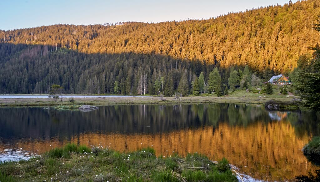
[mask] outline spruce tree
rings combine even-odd
[[[313,59],[309,59],[305,56],[303,56],[299,59],[298,64],[297,78],[296,76],[295,81],[294,85],[296,89],[300,92],[301,97],[305,102],[305,106],[317,111],[319,111],[320,109],[320,70],[320,47],[317,45],[314,49],[315,51],[313,55],[314,57]],[[319,32],[320,28],[319,25],[317,25],[317,29]]]
[[[238,72],[235,70],[231,72],[230,75],[229,80],[228,78],[228,83],[230,87],[231,90],[234,91],[235,91],[235,88],[238,84],[239,86],[239,79]]]
[[[192,87],[193,91],[193,95],[198,96],[199,94],[199,86],[198,79],[196,76],[195,79],[193,82]]]
[[[185,71],[182,76],[180,80],[178,88],[178,92],[182,94],[182,96],[187,96],[189,93],[189,87],[187,75],[187,72]]]
[[[173,83],[173,79],[171,74],[169,74],[169,75],[165,77],[164,90],[164,95],[168,97],[171,97],[174,93],[174,88],[172,87],[174,87]]]
[[[265,93],[271,95],[273,94],[273,91],[272,84],[268,83],[266,84]]]
[[[161,88],[161,82],[160,78],[159,78],[155,80],[154,87],[155,94],[157,94],[157,96],[160,92]]]
[[[115,94],[119,94],[119,82],[117,81],[115,81],[114,86],[114,92]]]
[[[209,82],[208,80],[209,88],[209,93],[212,93],[213,91],[218,95],[216,96],[221,96],[221,76],[217,67],[211,72],[210,71],[209,78]]]
[[[199,88],[200,93],[204,93],[204,89],[205,85],[204,75],[203,72],[201,72],[198,80]]]
[[[244,89],[248,89],[250,86],[251,79],[251,75],[248,65],[246,65],[244,70],[242,74],[242,77],[240,83],[240,88],[242,89],[246,88]]]

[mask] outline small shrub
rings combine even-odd
[[[280,93],[284,95],[287,95],[288,94],[288,90],[286,85],[284,86],[282,86],[280,90]]]
[[[57,148],[50,150],[47,154],[48,157],[51,158],[70,158],[70,154],[73,153],[81,153],[81,154],[85,153],[89,153],[92,151],[87,147],[82,145],[78,146],[74,144],[68,144],[63,148]]]
[[[48,157],[51,158],[61,158],[63,155],[63,149],[59,148],[57,148],[50,150],[48,153]]]
[[[114,154],[115,151],[114,150],[106,149],[107,150],[103,150],[101,154],[101,155],[105,157],[109,157],[109,156]]]
[[[272,84],[268,83],[266,83],[266,84],[262,91],[264,92],[262,93],[265,93],[269,95],[272,95],[273,93],[273,89]]]
[[[147,147],[149,148],[144,148],[139,151],[132,153],[134,155],[139,158],[153,158],[157,157],[155,155],[155,150],[153,148]]]
[[[86,146],[82,145],[81,144],[78,148],[78,152],[81,153],[90,153],[91,151],[91,149]]]
[[[144,148],[140,151],[144,151],[153,155],[155,155],[155,150],[153,148],[149,147],[145,148]]]
[[[169,159],[166,159],[165,164],[166,164],[166,168],[174,171],[178,169],[179,168],[178,163],[171,158],[167,158]]]
[[[217,169],[222,172],[225,172],[230,169],[229,163],[227,159],[223,158],[217,165]]]
[[[92,150],[92,153],[96,155],[97,156],[101,153],[102,153],[103,150],[102,149],[98,147],[94,147]]]
[[[69,103],[70,101],[73,105],[75,102],[74,98],[70,98],[69,101]]]
[[[65,144],[64,151],[69,152],[77,152],[78,147],[76,146],[78,145],[72,144],[67,144],[66,146]]]

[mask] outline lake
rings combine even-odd
[[[118,97],[123,98],[140,97],[149,97],[147,96],[130,96],[112,95],[99,95],[95,96],[91,95],[59,95],[60,98],[105,98]],[[25,94],[21,95],[13,95],[9,94],[7,95],[0,95],[0,99],[42,99],[49,98],[49,96],[47,95],[29,95]]]
[[[212,160],[219,160],[224,157],[228,159],[230,163],[236,166],[240,172],[261,180],[278,181],[291,180],[300,175],[305,175],[320,168],[308,162],[301,150],[313,135],[320,135],[320,116],[311,112],[268,112],[262,106],[256,105],[221,104],[200,104],[196,105],[122,105],[101,107],[97,110],[85,113],[78,111],[59,111],[40,107],[0,108],[0,154],[9,149],[16,149],[32,153],[41,154],[55,147],[62,146],[69,142],[91,146],[97,146],[110,148],[120,151],[132,151],[149,146],[154,148],[158,156],[169,156],[175,153],[184,156],[188,153],[200,153],[206,155]]]

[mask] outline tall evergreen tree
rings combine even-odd
[[[114,92],[115,94],[119,94],[120,92],[120,91],[119,88],[120,90],[119,83],[118,81],[115,81],[114,86]]]
[[[185,71],[182,76],[180,80],[178,88],[178,92],[182,94],[182,96],[187,96],[189,93],[189,86],[187,74],[187,71]]]
[[[199,86],[199,89],[200,93],[204,93],[205,84],[204,75],[202,71],[199,76],[198,82]]]
[[[217,67],[211,72],[210,71],[209,78],[209,82],[208,80],[209,88],[209,93],[212,93],[213,91],[218,95],[216,96],[221,96],[221,76]]]
[[[273,94],[273,89],[272,84],[268,83],[266,83],[265,89],[265,93],[271,95]]]
[[[164,89],[164,95],[168,97],[171,97],[174,93],[174,88],[172,87],[174,87],[173,83],[173,79],[171,75],[171,74],[170,74],[165,77],[164,86],[165,84]]]
[[[242,74],[242,76],[240,82],[240,88],[242,89],[246,88],[244,89],[248,89],[250,87],[251,79],[251,75],[248,65],[246,65],[244,70]]]
[[[198,79],[196,76],[192,84],[193,94],[193,95],[198,96],[200,92],[198,91],[200,91],[199,86]]]
[[[313,58],[309,60],[306,56],[302,56],[299,60],[298,63],[298,71],[297,76],[295,79],[296,82],[294,84],[295,88],[299,91],[302,99],[304,99],[305,103],[306,106],[314,110],[319,111],[320,109],[320,55],[320,47],[317,45],[314,49],[315,51],[313,55]],[[320,30],[320,25],[318,25],[318,30]]]
[[[160,78],[159,78],[155,80],[154,87],[155,94],[159,94],[161,89],[161,82]]]
[[[239,78],[238,73],[235,69],[233,72],[232,71],[228,80],[228,84],[229,84],[231,90],[234,91],[235,91],[237,85],[239,85]]]

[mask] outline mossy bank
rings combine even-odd
[[[46,153],[39,157],[33,158],[27,161],[11,162],[0,164],[0,181],[237,181],[237,178],[232,173],[227,160],[223,159],[218,163],[211,161],[207,157],[197,154],[188,154],[185,158],[175,155],[168,157],[161,156],[159,157],[155,156],[155,151],[151,148],[147,148],[131,153],[121,153],[113,150],[96,148],[90,149],[84,146],[78,146],[73,144],[69,144],[62,148],[56,148]]]
[[[308,159],[308,160],[317,165],[320,165],[320,136],[315,136],[317,137],[313,137],[311,141],[303,148],[303,152],[304,154]]]

